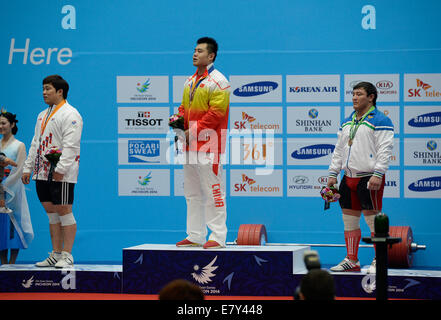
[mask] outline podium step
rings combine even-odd
[[[205,295],[239,296],[243,295],[268,296],[292,296],[294,291],[293,273],[306,272],[303,261],[303,252],[310,247],[264,246],[230,246],[220,249],[205,249],[198,247],[179,248],[174,245],[152,244],[144,244],[137,246],[123,249],[123,271],[122,292],[137,294],[157,294],[169,282],[176,279],[185,279],[199,285],[202,289]]]
[[[40,268],[30,264],[4,265],[0,266],[0,292],[66,292],[89,293],[121,293],[122,265],[84,265],[78,264],[71,268],[58,269],[53,267],[47,268]]]

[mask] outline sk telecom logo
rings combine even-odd
[[[240,192],[242,191],[246,192],[247,191],[245,187],[247,186],[245,185],[252,185],[257,182],[255,180],[248,177],[247,175],[243,174],[242,175],[242,183],[235,184],[234,188],[235,190]]]
[[[427,90],[433,87],[430,84],[426,83],[419,79],[416,79],[417,87],[417,89],[409,89],[408,92],[408,97],[439,97],[441,96],[441,92],[439,91],[432,90],[430,91]]]
[[[234,124],[234,128],[237,129],[241,130],[242,129],[246,129],[245,123],[246,125],[247,121],[249,123],[253,122],[257,119],[256,118],[251,116],[244,112],[242,112],[242,120],[245,120],[243,121],[235,121]]]

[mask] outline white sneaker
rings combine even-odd
[[[52,267],[60,260],[62,255],[60,253],[56,253],[53,251],[49,253],[49,257],[44,260],[40,262],[35,263],[35,266],[40,267]]]
[[[376,258],[374,258],[370,266],[367,271],[368,274],[375,274],[376,272]]]
[[[355,263],[346,257],[346,258],[337,265],[335,266],[330,268],[331,271],[336,272],[348,272],[361,271],[359,259]]]
[[[74,262],[73,256],[68,252],[64,251],[63,250],[61,254],[61,258],[55,265],[55,267],[58,268],[72,267]]]
[[[0,213],[4,213],[8,214],[13,212],[12,211],[10,208],[4,207],[0,207]]]

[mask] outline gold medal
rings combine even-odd
[[[353,142],[353,140],[351,139],[349,139],[348,144],[348,146],[352,146]]]

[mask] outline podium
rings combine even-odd
[[[122,292],[136,294],[158,294],[165,285],[174,279],[184,279],[192,282],[200,286],[205,295],[242,296],[292,296],[295,289],[292,274],[306,272],[303,260],[303,252],[309,249],[309,246],[296,247],[282,246],[233,246],[220,249],[204,249],[200,247],[178,247],[174,245],[156,244],[144,244],[137,246],[123,249],[123,269]]]

